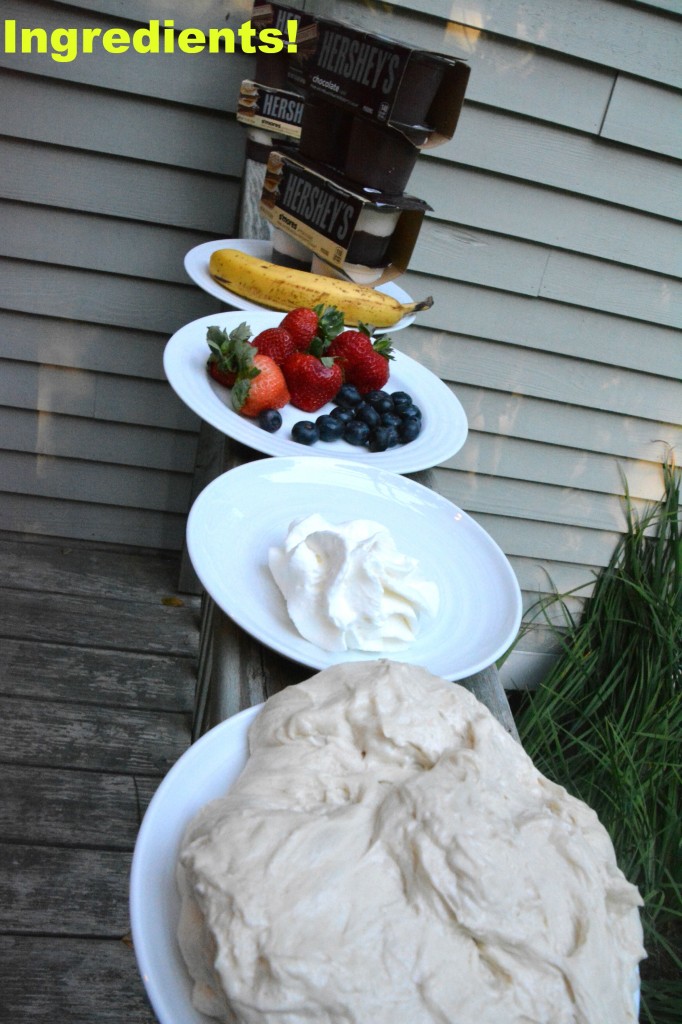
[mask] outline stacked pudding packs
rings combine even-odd
[[[287,38],[287,22],[297,21],[296,53],[259,54],[254,81],[243,82],[238,119],[272,131],[274,144],[269,154],[259,210],[272,229],[273,262],[377,286],[406,271],[429,203],[406,192],[420,150],[444,143],[454,136],[469,76],[469,64],[454,57],[417,49],[386,37],[361,31],[346,23],[314,17],[283,5],[255,1],[251,23],[259,29],[275,27]],[[279,110],[283,119],[279,123],[263,117],[263,111]],[[249,116],[242,113],[245,99],[251,103]]]

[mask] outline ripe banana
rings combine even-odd
[[[227,248],[212,252],[209,262],[209,272],[214,280],[236,294],[272,309],[286,311],[299,307],[312,307],[319,303],[335,306],[344,313],[345,324],[353,326],[362,323],[378,328],[390,328],[404,316],[430,307],[434,301],[430,298],[418,303],[402,304],[392,297],[366,286],[343,280],[276,265],[234,249]]]

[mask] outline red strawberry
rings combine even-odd
[[[296,348],[301,351],[306,351],[316,336],[322,337],[326,342],[337,334],[343,328],[343,313],[333,306],[325,308],[323,304],[319,304],[311,308],[299,307],[287,313],[280,325],[286,329],[293,336]]]
[[[210,354],[207,361],[207,368],[210,376],[225,387],[233,387],[238,373],[243,370],[252,363],[255,353],[249,342],[251,331],[245,321],[229,333],[225,330],[213,325],[207,329],[207,342],[210,350]]]
[[[290,400],[293,405],[305,412],[314,412],[331,400],[337,393],[342,383],[342,375],[340,367],[332,360],[326,357],[319,358],[309,353],[296,352],[287,359],[282,368],[291,397]]]
[[[379,348],[373,347],[362,360],[353,367],[351,376],[347,377],[347,381],[355,386],[362,396],[373,390],[381,390],[386,384],[390,376],[389,360],[393,356],[385,354]]]
[[[372,390],[380,390],[387,382],[390,374],[389,361],[393,357],[391,342],[389,336],[380,336],[374,343],[366,329],[362,324],[360,330],[348,330],[341,333],[332,341],[327,350],[327,354],[335,357],[341,366],[345,382],[354,385],[363,395]]]
[[[239,374],[232,390],[232,403],[237,412],[249,417],[256,417],[265,409],[280,409],[289,402],[290,396],[281,368],[268,356],[257,352],[251,366]]]
[[[327,350],[327,354],[336,358],[341,367],[345,380],[349,381],[348,374],[356,364],[366,357],[372,348],[371,336],[365,329],[357,330],[353,329],[341,332],[332,341]]]
[[[263,330],[253,340],[251,344],[263,355],[268,355],[279,367],[283,364],[287,357],[295,351],[297,347],[293,335],[285,328],[281,326]]]

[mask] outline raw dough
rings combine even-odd
[[[230,1024],[635,1024],[633,999],[637,963],[643,956],[638,893],[617,868],[612,843],[592,810],[538,773],[520,746],[467,690],[413,666],[383,660],[337,665],[270,698],[250,729],[250,760],[228,795],[203,809],[185,832],[178,873],[184,909],[178,938],[195,980],[196,1007]]]

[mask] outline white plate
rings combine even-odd
[[[201,318],[181,327],[168,341],[164,353],[164,370],[173,389],[189,408],[218,430],[254,449],[270,455],[311,455],[352,460],[404,473],[430,468],[446,460],[459,451],[467,437],[468,426],[465,412],[456,396],[436,375],[408,356],[397,351],[391,363],[391,372],[386,391],[404,390],[410,394],[423,413],[423,430],[413,442],[373,454],[365,448],[351,445],[342,440],[329,443],[319,442],[309,448],[290,439],[290,428],[299,420],[312,419],[334,408],[330,403],[311,415],[288,405],[282,411],[283,424],[278,432],[271,434],[261,429],[254,420],[237,414],[232,407],[229,390],[216,383],[207,373],[206,362],[210,352],[206,339],[207,327],[214,325],[230,331],[244,321],[250,324],[254,338],[261,330],[280,324],[284,314],[263,311],[250,313],[229,312]]]
[[[272,245],[270,241],[241,239],[222,239],[198,245],[187,253],[184,260],[185,269],[190,278],[207,293],[238,310],[255,311],[264,311],[266,307],[248,300],[232,292],[215,281],[209,273],[209,260],[214,251],[224,248],[233,248],[252,256],[270,261],[272,254]],[[408,304],[413,301],[410,295],[394,282],[391,281],[377,287],[377,290],[396,299],[401,303]],[[392,327],[391,331],[403,329],[414,322],[415,314],[409,314]]]
[[[160,1024],[215,1024],[215,1020],[197,1011],[191,1003],[191,981],[177,943],[176,935],[180,912],[180,902],[175,879],[177,858],[185,829],[197,812],[209,801],[224,795],[237,778],[247,760],[249,726],[263,706],[258,705],[239,713],[214,727],[184,753],[161,782],[148,807],[137,838],[132,864],[130,884],[130,912],[133,944],[140,972],[150,1001]],[[638,974],[633,982],[636,1017],[639,1015]]]
[[[417,558],[426,577],[436,582],[440,592],[440,610],[435,620],[426,623],[415,643],[402,652],[391,652],[391,659],[420,665],[445,679],[462,679],[490,665],[507,649],[517,634],[521,617],[521,593],[509,561],[494,541],[471,517],[434,491],[396,474],[338,460],[303,458],[257,460],[225,473],[208,485],[195,501],[187,522],[187,545],[192,564],[205,589],[226,614],[258,640],[292,660],[319,670],[342,661],[375,659],[381,655],[356,651],[328,652],[302,638],[289,619],[285,603],[268,567],[268,548],[283,543],[291,520],[317,511],[334,524],[361,517],[379,521],[391,531],[399,551]]]
[[[222,796],[237,778],[247,760],[247,729],[262,704],[241,712],[217,726],[187,750],[166,775],[150,802],[138,834],[132,864],[130,884],[130,911],[133,943],[140,972],[148,995],[160,1024],[215,1024],[215,1020],[198,1012],[191,1003],[191,982],[176,940],[176,933],[180,912],[180,901],[175,880],[175,871],[180,844],[187,824],[209,800]]]

